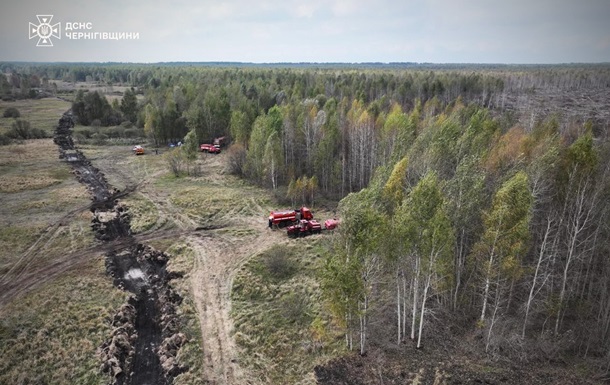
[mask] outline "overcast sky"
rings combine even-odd
[[[610,62],[610,0],[298,0],[231,0],[226,2],[205,0],[96,0],[80,2],[73,0],[10,0],[0,7],[0,61],[166,62],[171,61],[308,62],[423,62],[446,63],[539,63]],[[37,47],[39,36],[29,39],[29,23],[40,26],[36,15],[53,15],[50,25],[61,24],[61,39],[50,37],[53,47]],[[67,39],[66,32],[100,33],[109,32],[140,34],[138,40]],[[66,24],[73,23],[91,23],[91,30],[67,31]]]

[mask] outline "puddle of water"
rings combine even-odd
[[[125,273],[124,278],[124,279],[131,280],[140,279],[144,279],[144,274],[141,269],[137,268],[131,268]]]

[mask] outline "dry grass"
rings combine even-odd
[[[71,172],[69,166],[58,161],[58,153],[57,148],[50,138],[42,140],[30,140],[26,141],[22,144],[18,144],[0,147],[0,193],[12,193],[30,190],[36,190],[55,185],[72,178]]]
[[[201,345],[202,338],[199,323],[199,319],[194,302],[191,296],[190,272],[194,265],[194,252],[186,244],[180,243],[175,243],[166,251],[172,256],[169,261],[168,266],[168,271],[185,273],[183,277],[172,281],[172,285],[184,299],[178,309],[180,316],[181,324],[180,331],[186,335],[188,341],[180,350],[177,358],[181,365],[189,367],[189,371],[178,376],[174,381],[174,385],[190,385],[203,384],[203,380],[204,376],[202,362],[203,351]]]
[[[28,140],[23,142],[23,144],[16,144],[5,146],[0,148],[0,167],[18,166],[22,168],[26,166],[37,164],[38,167],[44,167],[44,164],[38,164],[43,161],[46,162],[57,161],[59,156],[57,146],[53,143],[52,139],[39,139],[37,140]]]
[[[0,384],[38,383],[61,384],[97,384],[107,382],[99,372],[96,350],[110,331],[109,319],[124,299],[124,293],[113,288],[111,280],[106,277],[102,255],[76,271],[71,271],[8,304],[0,310]],[[88,210],[76,212],[66,218],[66,214],[80,207],[86,207],[90,201],[87,190],[74,179],[69,164],[59,161],[57,148],[51,140],[31,140],[21,145],[0,146],[0,275],[6,274],[18,262],[27,269],[43,268],[57,257],[90,247],[95,241],[89,227],[91,216]],[[38,241],[27,254],[26,262],[21,258]]]
[[[10,304],[0,312],[0,384],[43,384],[97,384],[107,382],[98,369],[100,364],[96,357],[96,350],[111,331],[110,320],[115,311],[125,300],[124,293],[114,288],[110,280],[106,277],[102,255],[98,258],[80,269],[67,274]]]
[[[150,229],[159,221],[159,214],[154,204],[143,196],[136,193],[129,196],[123,201],[128,208],[131,215],[131,227],[132,233],[137,234]]]
[[[170,196],[170,201],[190,218],[200,225],[229,223],[234,225],[243,218],[260,216],[261,221],[268,210],[262,207],[270,207],[270,200],[262,195],[260,189],[249,186],[236,186],[216,185],[209,183],[203,178],[193,178],[179,183]]]
[[[39,254],[35,262],[43,264],[57,255],[91,245],[93,241],[93,234],[89,231],[90,215],[88,211],[78,213],[66,220],[64,224],[52,233],[47,234],[46,230],[59,222],[65,214],[79,207],[85,207],[90,201],[86,189],[73,178],[69,164],[59,161],[56,147],[51,140],[31,140],[22,145],[15,145],[0,147],[0,211],[0,272],[4,272],[20,258],[21,254],[35,242],[39,237],[43,237],[43,241],[35,251]]]
[[[51,134],[55,128],[61,115],[71,107],[71,103],[55,98],[44,98],[42,99],[27,99],[10,102],[0,100],[0,134],[5,133],[11,126],[15,120],[14,118],[4,118],[2,113],[6,108],[13,107],[17,108],[22,116],[18,119],[29,121],[32,127],[42,129]]]
[[[262,383],[295,384],[293,383],[315,383],[310,375],[315,365],[325,361],[342,350],[341,338],[325,329],[330,320],[323,316],[321,296],[316,271],[321,267],[322,259],[320,255],[324,247],[324,238],[319,236],[294,241],[291,246],[277,245],[253,258],[244,265],[235,278],[232,293],[233,308],[232,315],[235,321],[235,339],[241,350],[242,363],[251,369]]]
[[[13,193],[22,191],[39,189],[51,186],[62,182],[61,181],[48,176],[43,173],[32,173],[32,174],[4,176],[0,176],[0,192],[7,193]]]

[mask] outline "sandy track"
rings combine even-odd
[[[251,384],[258,383],[239,366],[238,353],[233,336],[233,322],[230,316],[231,306],[230,292],[234,276],[244,262],[258,253],[283,240],[283,233],[270,231],[265,227],[264,221],[260,221],[259,231],[245,240],[242,236],[238,239],[230,236],[215,234],[203,237],[194,235],[188,237],[187,242],[195,251],[195,267],[191,277],[193,297],[200,317],[201,332],[203,339],[204,363],[206,380],[211,384]]]
[[[195,251],[195,267],[191,281],[193,298],[199,315],[203,346],[203,358],[205,379],[211,384],[244,384],[242,373],[237,362],[237,353],[233,341],[230,337],[231,330],[230,313],[230,289],[227,265],[227,261],[216,257],[218,250],[216,246],[221,241],[216,237],[206,238],[189,237],[189,243]]]

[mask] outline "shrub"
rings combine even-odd
[[[16,120],[11,127],[11,128],[6,134],[9,138],[25,140],[26,139],[35,139],[44,138],[48,137],[47,133],[43,130],[39,128],[32,128],[28,121],[20,120]]]
[[[179,148],[174,148],[163,155],[169,170],[177,177],[181,176],[186,160],[183,151]]]
[[[143,136],[137,128],[126,128],[124,132],[124,136],[127,138],[134,138]]]
[[[122,127],[118,126],[116,127],[111,127],[105,130],[105,132],[108,136],[110,138],[120,138],[124,137],[124,133],[125,129]]]
[[[228,156],[228,172],[235,175],[240,176],[244,176],[244,168],[246,161],[246,150],[242,145],[238,144],[234,144],[227,150]]]
[[[3,117],[8,118],[18,118],[21,116],[19,111],[17,108],[13,107],[10,107],[6,109],[3,114]]]
[[[91,138],[92,134],[93,134],[91,130],[89,129],[82,129],[77,132],[77,133],[81,134],[84,138],[88,139]]]
[[[75,132],[73,135],[74,139],[80,144],[82,144],[86,143],[87,139],[83,134],[82,132]]]
[[[309,299],[304,293],[295,293],[293,292],[284,297],[280,301],[280,313],[287,322],[290,323],[303,326],[308,325],[311,321],[311,317],[309,313]]]
[[[271,278],[278,281],[287,279],[293,276],[297,272],[297,267],[294,261],[289,258],[284,248],[276,247],[269,250],[267,258],[265,258],[264,262],[267,272]]]
[[[0,134],[0,146],[2,146],[7,145],[11,143],[11,139],[7,136],[4,134]]]
[[[93,143],[96,145],[105,145],[108,138],[107,135],[106,135],[102,133],[96,133],[92,135]]]

